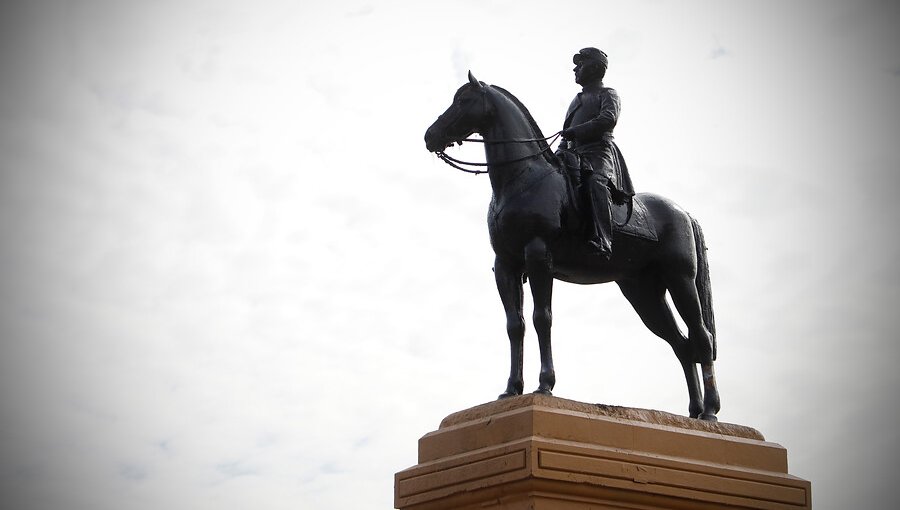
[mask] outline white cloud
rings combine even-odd
[[[888,466],[897,435],[880,424],[891,424],[895,320],[885,305],[897,301],[897,243],[891,235],[896,181],[897,83],[886,44],[884,8],[810,5],[579,4],[590,23],[573,21],[569,10],[528,4],[464,2],[453,8],[399,3],[271,4],[249,7],[217,2],[131,4],[91,2],[26,8],[5,31],[0,118],[0,277],[0,401],[0,488],[21,508],[178,508],[280,508],[314,501],[322,508],[389,507],[393,473],[415,463],[415,440],[451,412],[491,399],[503,389],[508,351],[484,222],[490,182],[451,171],[424,150],[423,131],[447,105],[467,70],[518,95],[548,134],[557,130],[573,93],[570,54],[595,44],[612,55],[608,83],[619,90],[625,105],[617,133],[638,187],[670,196],[698,217],[708,238],[719,329],[723,419],[755,426],[790,450],[792,472],[813,480],[818,508],[840,508],[888,495],[889,480],[870,475]],[[684,379],[668,346],[648,333],[614,286],[581,287],[559,284],[555,290],[555,335],[560,397],[685,412]],[[536,386],[537,346],[528,333],[525,385]],[[863,426],[870,441],[851,444],[844,439],[853,426]],[[840,492],[838,481],[850,470],[860,493]],[[721,37],[729,58],[709,59],[711,41]],[[840,451],[843,467],[821,458],[822,451]],[[844,66],[835,77],[832,56]],[[822,422],[811,434],[810,416]]]

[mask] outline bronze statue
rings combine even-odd
[[[714,373],[716,353],[715,330],[705,246],[699,223],[667,198],[643,192],[612,206],[614,248],[608,258],[599,256],[585,238],[582,213],[574,183],[546,140],[528,111],[512,94],[497,86],[480,83],[469,72],[469,82],[458,89],[449,108],[429,127],[425,135],[426,148],[457,168],[467,169],[443,151],[455,142],[461,143],[477,132],[485,145],[486,165],[493,192],[488,213],[488,227],[495,258],[495,278],[506,316],[506,325],[511,348],[511,366],[507,386],[500,399],[523,393],[523,283],[529,281],[534,303],[533,320],[540,347],[541,368],[536,393],[550,394],[555,382],[551,345],[551,303],[553,279],[580,284],[595,284],[615,281],[650,331],[670,343],[683,368],[688,388],[690,416],[715,421],[720,406]],[[680,331],[665,298],[667,289],[688,330],[687,337]],[[578,124],[566,137],[581,144]],[[697,375],[696,362],[702,367],[703,391]],[[625,180],[614,183],[626,191]]]
[[[568,162],[573,174],[583,183],[587,209],[589,243],[603,256],[608,258],[611,252],[612,232],[612,221],[610,207],[613,198],[619,203],[631,200],[634,191],[625,161],[613,138],[613,129],[617,123],[620,109],[620,101],[615,89],[603,87],[603,81],[608,65],[607,54],[595,48],[584,48],[573,56],[575,81],[584,88],[572,101],[566,114],[559,148],[561,159]],[[573,155],[565,154],[568,149]]]

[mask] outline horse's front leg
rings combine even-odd
[[[508,263],[497,257],[495,261],[494,270],[497,287],[505,311],[507,332],[510,343],[511,367],[506,390],[498,398],[505,398],[523,394],[523,341],[525,329],[525,324],[523,314],[523,286],[522,277],[523,273],[521,265]]]
[[[533,322],[539,343],[541,362],[541,370],[539,378],[539,386],[535,393],[550,395],[555,383],[555,372],[552,359],[551,340],[552,312],[551,308],[553,279],[552,272],[552,262],[549,250],[545,242],[541,238],[536,238],[527,245],[525,250],[526,270],[530,283],[534,304]]]

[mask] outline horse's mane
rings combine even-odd
[[[489,85],[494,89],[501,93],[521,110],[535,134],[535,138],[544,138],[544,135],[528,109],[513,94],[499,86],[495,85]],[[549,150],[549,146],[546,140],[541,140],[537,142],[543,151],[544,158],[552,165],[556,165],[555,155]]]

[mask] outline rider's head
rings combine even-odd
[[[585,85],[595,81],[602,81],[606,71],[608,63],[607,55],[602,51],[596,48],[590,47],[580,50],[573,58],[575,77],[576,84]]]

